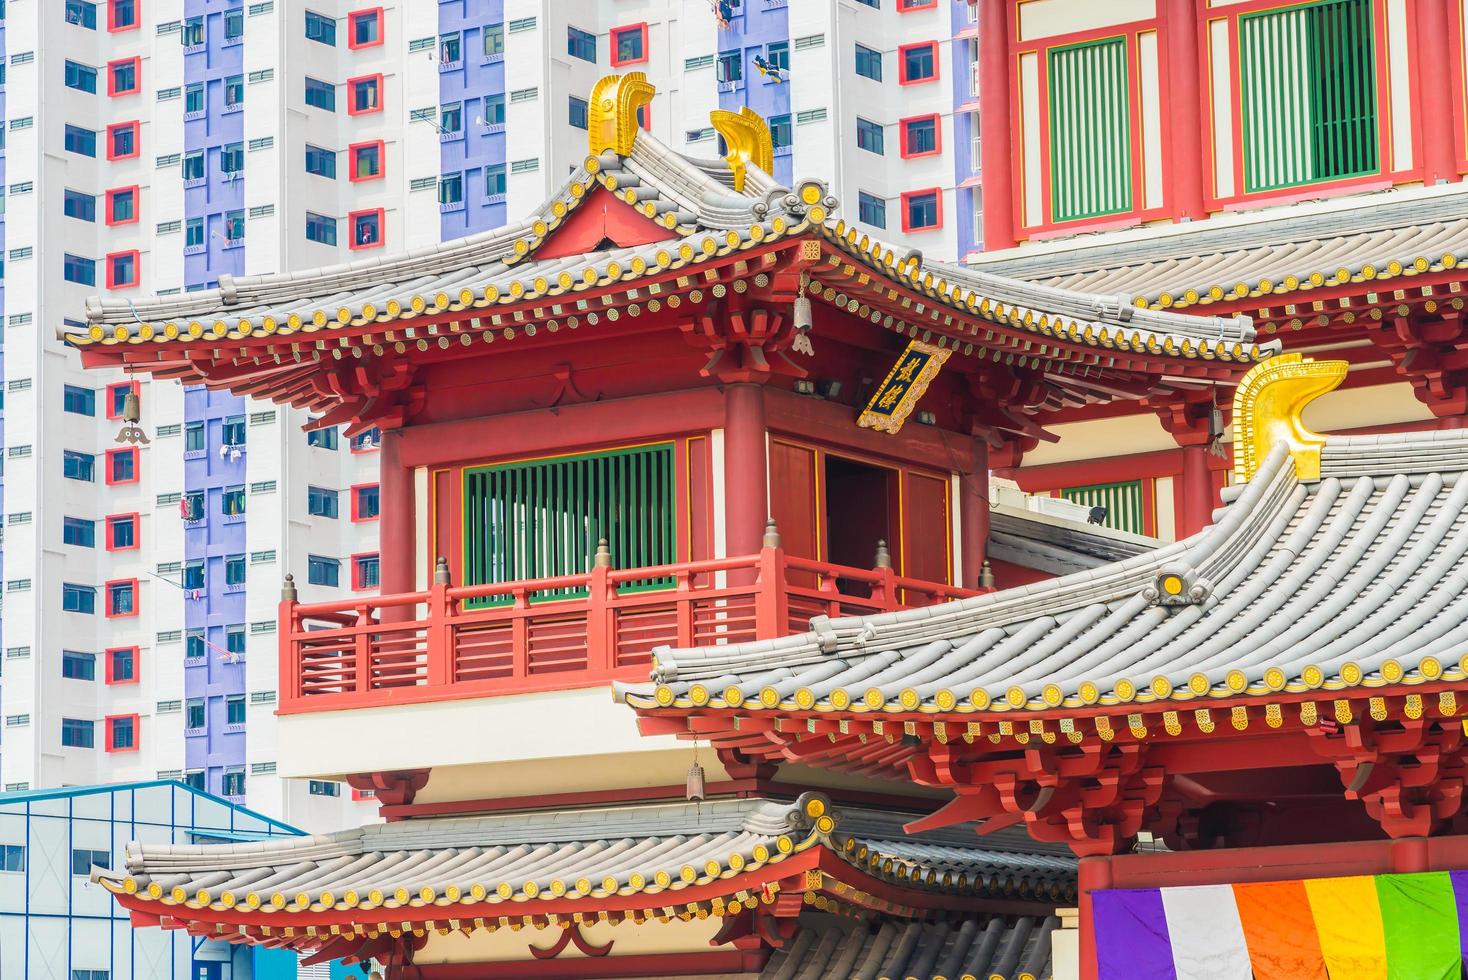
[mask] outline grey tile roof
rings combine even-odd
[[[1159,546],[1160,542],[1137,535],[1108,534],[1075,526],[1074,522],[1046,520],[1042,517],[997,509],[991,510],[991,530],[986,557],[1019,565],[1054,575],[1063,575],[1099,567],[1105,564],[1149,552]]]
[[[774,954],[761,975],[761,980],[878,980],[885,977],[907,980],[995,980],[1045,980],[1051,976],[1050,934],[1060,925],[1057,917],[1009,917],[998,915],[924,921],[907,921],[878,917],[857,921],[817,912],[808,912],[801,916],[801,929],[787,947]]]
[[[518,814],[422,819],[372,825],[334,834],[248,844],[169,846],[129,843],[121,870],[94,869],[92,877],[110,890],[189,909],[257,909],[290,912],[427,906],[673,892],[777,864],[812,847],[826,847],[865,873],[910,887],[935,888],[960,894],[1012,895],[1044,901],[1073,896],[1074,861],[1067,856],[1007,837],[982,842],[973,833],[935,832],[917,840],[901,831],[902,815],[854,809],[833,810],[824,795],[808,794],[795,801],[743,800],[615,806]]]
[[[1050,286],[1092,292],[1123,294],[1158,307],[1179,309],[1296,291],[1331,285],[1349,282],[1384,281],[1454,268],[1468,257],[1468,187],[1458,184],[1436,188],[1396,190],[1330,202],[1271,208],[1259,213],[1220,216],[1184,225],[1079,237],[1038,247],[1025,246],[978,257],[972,267]]]
[[[1284,445],[1277,445],[1248,484],[1230,489],[1216,523],[1193,537],[1123,561],[1023,587],[903,612],[812,621],[812,631],[775,640],[682,650],[655,650],[654,684],[620,687],[619,694],[637,707],[740,707],[744,709],[993,712],[1101,705],[1208,700],[1464,678],[1468,661],[1468,493],[1468,434],[1456,430],[1326,439],[1317,480],[1301,481]],[[1182,604],[1162,604],[1157,585],[1164,574],[1179,574],[1188,587]]]

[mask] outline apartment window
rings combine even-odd
[[[314,795],[332,797],[336,797],[340,796],[340,784],[332,781],[318,780],[309,780],[309,785],[308,787],[310,795]]]
[[[225,627],[225,648],[230,655],[241,656],[245,653],[246,638],[243,625],[234,625]]]
[[[95,680],[95,665],[96,655],[92,653],[62,650],[62,659],[61,672],[63,678],[90,681]]]
[[[340,567],[340,561],[336,559],[313,555],[308,557],[308,584],[335,587],[339,587]]]
[[[307,432],[307,442],[309,446],[331,450],[337,450],[339,434],[337,427],[325,427]]]
[[[354,556],[352,560],[352,587],[356,590],[376,589],[380,583],[380,557],[376,554]]]
[[[96,286],[95,260],[68,254],[63,254],[63,277],[67,281],[87,286]]]
[[[492,126],[505,124],[505,98],[503,94],[485,96],[483,103],[485,124]]]
[[[94,734],[95,722],[88,720],[63,718],[61,725],[61,744],[66,747],[72,747],[91,748],[95,747]],[[77,873],[74,864],[73,873]]]
[[[610,36],[611,64],[616,67],[648,61],[647,48],[648,26],[645,22],[611,29]]]
[[[770,117],[769,122],[773,148],[778,149],[791,146],[792,141],[791,115],[787,113]]]
[[[105,719],[107,739],[106,750],[110,752],[121,751],[132,751],[138,749],[138,715],[109,716]]]
[[[63,517],[63,544],[79,547],[95,548],[95,521],[88,519],[69,517]]]
[[[206,584],[205,563],[203,559],[192,559],[184,562],[181,573],[181,584],[184,589],[191,592],[204,589]]]
[[[95,460],[95,455],[69,450],[63,450],[63,474],[65,478],[89,482],[94,482]]]
[[[201,248],[205,244],[204,225],[203,218],[189,218],[185,225],[185,249]]]
[[[333,246],[337,245],[337,222],[334,218],[307,212],[305,233],[307,240]]]
[[[190,452],[202,451],[206,449],[206,430],[203,421],[186,423],[184,430],[184,452]]]
[[[227,797],[243,797],[245,793],[245,773],[242,768],[237,770],[226,770],[222,775],[221,793]]]
[[[348,216],[352,237],[348,247],[355,249],[375,247],[383,244],[382,226],[384,213],[382,208],[359,212],[353,212]]]
[[[575,27],[568,27],[568,55],[590,62],[595,63],[597,58],[596,45],[596,35],[579,29]]]
[[[716,80],[721,83],[731,83],[740,81],[742,77],[742,51],[735,50],[720,53],[716,62]]]
[[[222,146],[220,152],[220,171],[227,177],[244,170],[244,149],[242,141]]]
[[[68,60],[64,62],[65,77],[65,85],[70,88],[93,94],[97,93],[97,77],[98,73],[96,68]]]
[[[95,158],[97,154],[96,150],[97,132],[68,124],[64,128],[64,148],[69,152]]]
[[[108,30],[114,32],[137,28],[139,24],[137,12],[137,0],[109,0]]]
[[[336,172],[337,156],[335,151],[314,146],[307,144],[305,148],[305,166],[307,173],[332,179],[336,179]]]
[[[937,0],[897,0],[897,7],[898,11],[903,13],[926,9],[934,9],[937,4]]]
[[[182,778],[184,785],[203,792],[206,788],[206,780],[205,773],[200,770],[185,771]]]
[[[243,210],[232,210],[226,212],[224,216],[224,234],[227,244],[236,244],[243,241],[245,236],[245,219]]]
[[[903,232],[918,231],[939,228],[942,224],[940,192],[936,189],[904,193],[902,197],[903,217]]]
[[[108,225],[118,225],[132,223],[138,220],[137,204],[138,188],[134,187],[113,189],[106,192],[105,203],[105,220]]]
[[[234,447],[245,446],[247,438],[245,420],[243,416],[229,416],[222,422],[222,444],[227,447]]]
[[[899,75],[899,83],[904,85],[935,80],[938,76],[936,42],[929,41],[900,47],[898,51]]]
[[[937,154],[941,149],[939,130],[939,117],[935,115],[925,116],[902,120],[900,124],[901,142],[901,156],[905,158]]]
[[[139,450],[135,447],[123,449],[111,450],[107,451],[107,484],[114,484],[135,482],[139,476]]]
[[[857,74],[880,82],[882,78],[882,57],[881,52],[856,43],[855,50],[855,69]]]
[[[383,162],[384,144],[381,140],[366,143],[356,144],[349,147],[349,156],[351,172],[350,180],[356,181],[380,178],[383,174]]]
[[[231,695],[226,697],[226,725],[241,725],[245,723],[246,702],[243,694]]]
[[[489,58],[502,55],[504,46],[504,23],[486,25],[483,29],[483,54],[485,58]]]
[[[137,525],[138,519],[136,515],[114,515],[106,518],[107,538],[107,550],[127,550],[137,547],[138,542],[137,531]]]
[[[120,647],[109,649],[106,653],[108,666],[107,683],[112,684],[135,683],[138,679],[137,673],[138,667],[138,647]]]
[[[463,177],[462,173],[444,174],[440,179],[438,185],[438,200],[441,205],[455,205],[463,202]]]
[[[383,80],[381,74],[350,79],[346,83],[349,94],[348,112],[352,115],[376,112],[381,109],[381,91]]]
[[[462,36],[460,32],[454,32],[441,35],[440,40],[440,57],[443,64],[456,65],[462,60]]]
[[[378,518],[380,511],[380,487],[375,484],[352,487],[352,520],[357,521],[366,521]]]
[[[334,519],[338,518],[338,491],[308,485],[308,513],[312,515]]]
[[[203,629],[192,629],[186,632],[185,641],[185,658],[190,659],[201,659],[207,656],[207,646]],[[199,727],[190,725],[187,727]]]
[[[65,0],[65,17],[66,23],[92,30],[96,30],[96,4],[87,0]]]
[[[63,392],[63,408],[65,412],[89,416],[95,416],[96,408],[96,394],[94,390],[71,385],[64,385]]]
[[[62,607],[64,611],[91,615],[95,613],[96,595],[97,588],[69,583],[63,583],[62,596]]]
[[[109,617],[125,617],[135,615],[137,611],[137,580],[123,580],[106,583],[106,610],[105,615]]]
[[[202,16],[189,18],[181,24],[180,37],[180,42],[183,47],[188,48],[203,46],[207,40],[204,20]]]
[[[485,167],[485,195],[490,198],[503,197],[506,193],[506,183],[507,177],[505,164],[500,164]]]
[[[226,586],[245,584],[246,574],[246,566],[244,554],[226,556],[224,562],[225,582]]]
[[[1051,220],[1058,222],[1126,212],[1132,210],[1132,173],[1127,42],[1122,36],[1053,48],[1048,53],[1050,128]]]
[[[89,222],[95,222],[95,208],[96,200],[94,195],[65,188],[63,198],[63,212],[65,216]]]
[[[589,128],[588,102],[572,95],[569,99],[569,123],[574,127],[585,130]]]
[[[243,75],[234,75],[226,78],[224,85],[224,103],[226,109],[235,108],[242,105],[245,97],[245,84]]]
[[[384,14],[381,7],[367,10],[356,11],[348,14],[349,32],[349,48],[355,49],[380,45],[383,41],[382,19]]]
[[[768,44],[766,51],[766,61],[772,70],[789,73],[789,43],[781,41]]]
[[[136,57],[108,63],[108,93],[110,98],[139,92],[140,58]]]
[[[336,45],[336,25],[334,19],[309,10],[305,14],[305,35],[307,39],[332,46]]]
[[[92,867],[110,868],[110,855],[108,851],[82,848],[72,848],[71,871],[72,875],[85,877],[90,875]],[[76,973],[101,974],[97,980],[107,980],[107,970],[85,970],[81,971],[73,970],[73,980],[77,980]],[[85,980],[94,980],[91,976]]]
[[[225,516],[237,516],[245,513],[246,505],[246,496],[243,484],[225,487],[221,495],[221,514]]]
[[[244,12],[243,7],[232,7],[226,9],[223,15],[223,23],[224,39],[226,43],[242,38],[244,31]]]
[[[440,129],[446,135],[459,134],[463,129],[463,104],[458,102],[441,106],[440,115]]]
[[[107,126],[107,140],[108,160],[114,160],[132,158],[139,155],[139,122],[131,121]]]
[[[206,702],[202,699],[192,699],[187,702],[185,710],[185,729],[190,730],[197,730],[202,729],[207,725],[206,710]]]
[[[184,495],[180,500],[180,509],[182,519],[187,522],[201,521],[205,515],[205,499],[203,491],[193,491]]]
[[[138,286],[138,269],[140,256],[138,250],[131,250],[126,252],[114,253],[107,256],[107,289],[120,289]]]
[[[26,848],[22,845],[0,844],[0,872],[24,872],[27,866],[26,857]]]
[[[334,113],[336,109],[335,87],[330,83],[307,77],[304,82],[305,104]]]

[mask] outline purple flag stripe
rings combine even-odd
[[[1092,914],[1100,980],[1177,980],[1164,908],[1159,888],[1129,890],[1100,890],[1092,893]]]

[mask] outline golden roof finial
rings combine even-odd
[[[1257,364],[1240,380],[1235,393],[1233,417],[1235,428],[1235,477],[1242,482],[1251,479],[1274,444],[1283,442],[1289,445],[1299,480],[1317,480],[1320,473],[1320,450],[1326,438],[1305,428],[1301,418],[1304,407],[1319,396],[1336,388],[1345,377],[1349,363],[1342,360],[1317,361],[1297,353],[1285,353]]]
[[[624,75],[608,75],[599,80],[593,88],[588,109],[588,135],[590,155],[595,156],[609,149],[622,156],[630,154],[638,131],[637,110],[650,102],[656,91],[643,72],[631,72]]]
[[[724,139],[729,151],[726,159],[733,174],[735,191],[743,191],[747,164],[752,164],[768,174],[773,171],[773,140],[768,124],[763,117],[747,106],[743,106],[738,113],[721,109],[711,111],[710,120],[716,130]]]

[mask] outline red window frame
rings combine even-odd
[[[137,287],[140,279],[140,267],[141,263],[139,250],[133,249],[106,254],[104,260],[106,264],[105,273],[108,290],[117,290]],[[132,257],[132,278],[127,281],[118,280],[114,276],[113,259]]]
[[[928,187],[905,192],[900,195],[901,217],[901,224],[903,233],[931,231],[941,229],[944,225],[943,202],[943,193],[941,187]],[[936,200],[936,224],[914,227],[910,225],[908,204],[911,198],[933,194]]]
[[[378,521],[380,517],[381,497],[380,483],[364,483],[350,486],[350,495],[351,521],[357,523]],[[379,515],[368,517],[360,516],[358,504],[358,490],[376,487],[379,491]]]
[[[132,513],[114,514],[106,516],[104,523],[104,531],[106,535],[105,548],[109,552],[135,550],[140,549],[140,513]],[[114,546],[112,538],[112,529],[114,524],[125,520],[131,520],[133,525],[133,545]]]
[[[106,160],[112,161],[136,158],[140,156],[141,141],[140,136],[140,120],[131,120],[106,126]],[[131,130],[133,134],[133,149],[131,153],[121,154],[114,154],[114,135],[122,130]]]
[[[371,801],[376,801],[376,795],[375,790],[360,790],[355,788],[351,788],[351,798],[354,802]]]
[[[105,618],[129,618],[138,616],[140,608],[139,579],[135,578],[128,579],[107,580],[103,586],[104,614]],[[131,585],[133,599],[131,612],[113,612],[111,602],[113,585]]]
[[[612,67],[621,67],[627,65],[647,63],[649,59],[649,48],[648,25],[647,21],[619,26],[612,28],[609,33],[609,54]],[[619,60],[617,54],[619,35],[629,31],[636,31],[641,34],[642,44],[642,57],[634,59]]]
[[[141,89],[141,59],[138,55],[130,58],[117,59],[107,62],[107,84],[109,97],[116,97],[138,93]],[[134,84],[132,88],[126,89],[119,89],[114,86],[114,68],[130,63],[134,67]]]
[[[349,558],[351,565],[351,588],[355,591],[364,591],[380,588],[380,584],[370,586],[362,584],[359,573],[358,559],[369,558],[379,558],[379,580],[380,578],[380,552],[353,553]]]
[[[923,41],[905,45],[899,46],[897,54],[897,65],[899,73],[899,85],[908,85],[925,84],[938,81],[941,76],[940,49],[937,41]],[[911,50],[923,47],[928,47],[932,49],[933,64],[933,75],[915,79],[908,78],[907,71],[906,53]]]
[[[104,743],[106,752],[131,752],[138,751],[141,743],[140,718],[137,713],[110,715],[104,717]],[[114,722],[130,718],[132,729],[132,742],[131,746],[117,747],[114,743]]]
[[[370,140],[356,143],[349,145],[349,181],[355,183],[383,179],[385,175],[385,142],[381,140]],[[375,147],[378,152],[378,173],[368,176],[358,176],[356,163],[358,152],[366,147]]]
[[[351,116],[364,115],[382,112],[385,100],[385,93],[384,76],[380,73],[376,73],[348,78],[345,83],[347,92],[347,113]],[[357,84],[375,79],[377,90],[377,103],[374,107],[365,109],[356,109],[355,93]]]
[[[106,191],[104,196],[105,202],[105,223],[109,226],[133,224],[139,221],[140,188],[138,184],[124,187],[113,188]],[[114,206],[114,197],[131,192],[133,203],[133,212],[132,217],[121,220],[115,219]]]
[[[930,113],[899,119],[899,131],[900,155],[903,159],[919,158],[940,155],[942,151],[942,140],[941,115],[937,113]],[[908,124],[931,119],[934,124],[935,143],[933,151],[910,152],[908,141]]]
[[[377,443],[366,447],[358,448],[353,437],[348,437],[349,445],[349,452],[356,454],[363,454],[381,451],[381,434],[379,434]]]
[[[142,21],[142,10],[143,0],[135,0],[134,7],[134,20],[130,25],[118,26],[116,18],[116,10],[117,0],[107,0],[107,30],[111,33],[125,32],[139,29]]]
[[[349,12],[347,16],[347,23],[348,47],[352,50],[358,50],[382,45],[385,40],[385,31],[384,8],[379,6],[374,8],[366,8]],[[369,16],[377,21],[377,40],[358,43],[355,39],[355,28],[359,18]]]
[[[129,447],[127,448],[111,449],[106,451],[105,467],[104,476],[106,485],[122,485],[140,482],[140,453],[138,447]],[[133,459],[133,478],[124,480],[113,480],[113,460],[117,457],[125,454],[130,455]]]
[[[347,215],[349,240],[348,247],[352,250],[362,250],[382,247],[385,240],[385,210],[380,208],[352,211]],[[375,214],[378,218],[378,238],[375,242],[359,243],[357,232],[357,218]]]
[[[140,380],[130,380],[107,385],[106,389],[104,410],[106,419],[113,420],[121,417],[121,412],[114,412],[113,407],[116,399],[114,393],[119,388],[131,388],[132,392],[140,397]]]
[[[639,122],[642,128],[648,132],[652,132],[651,109],[651,103],[649,102],[638,107],[635,112],[635,117]]]
[[[104,649],[105,671],[105,684],[110,685],[125,685],[136,684],[140,682],[140,648],[136,646],[121,646]],[[133,668],[132,677],[118,679],[114,673],[113,655],[124,651],[131,651],[132,655]]]
[[[897,0],[896,6],[899,13],[909,13],[924,10],[936,9],[938,0]]]

